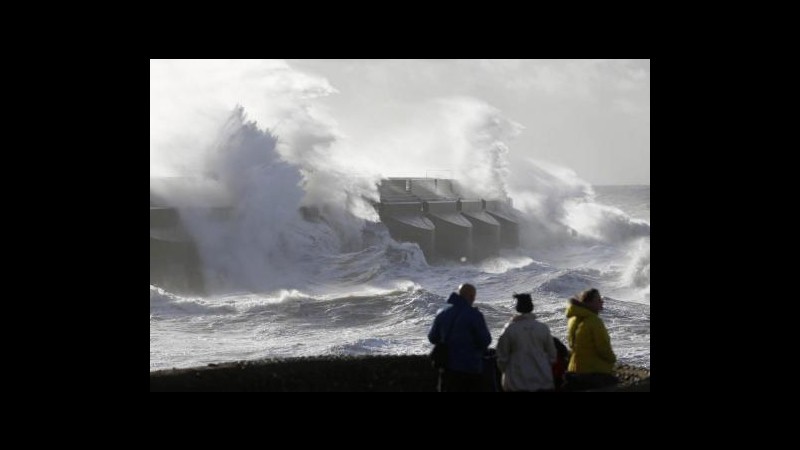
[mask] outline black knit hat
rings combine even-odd
[[[522,293],[520,294],[514,294],[513,296],[516,300],[516,310],[521,313],[529,313],[533,311],[533,305],[531,295],[527,293]]]

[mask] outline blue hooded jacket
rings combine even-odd
[[[456,293],[452,293],[447,301],[451,306],[446,307],[439,311],[428,334],[428,338],[431,343],[435,344],[445,339],[449,347],[447,370],[466,373],[482,374],[483,364],[482,358],[492,339],[483,315],[478,309],[471,307],[466,299]],[[443,336],[449,333],[449,336]]]

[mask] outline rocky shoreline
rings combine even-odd
[[[326,356],[239,361],[184,369],[170,369],[150,372],[150,392],[157,392],[435,392],[437,374],[426,355],[371,355],[367,356]],[[620,379],[620,384],[613,388],[601,389],[597,391],[632,392],[650,392],[650,373],[648,369],[624,365],[617,365],[614,372]]]

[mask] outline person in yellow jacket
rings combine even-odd
[[[612,349],[608,332],[599,314],[603,307],[603,299],[598,290],[593,288],[582,292],[569,300],[566,311],[566,315],[568,319],[567,336],[568,344],[572,351],[566,375],[566,383],[563,390],[581,390],[597,388],[613,385],[619,381],[613,374],[613,366],[617,359]]]

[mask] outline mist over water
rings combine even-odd
[[[533,292],[536,313],[563,341],[566,324],[563,307],[568,297],[583,289],[597,286],[608,299],[604,316],[612,336],[612,344],[621,361],[649,366],[649,189],[591,187],[570,169],[529,158],[527,166],[510,167],[508,155],[524,128],[481,99],[460,96],[435,98],[403,105],[407,120],[381,120],[379,107],[367,131],[342,127],[319,101],[338,92],[325,78],[302,73],[279,61],[151,61],[151,176],[202,179],[214,185],[234,208],[224,220],[183,206],[167,187],[160,194],[174,203],[198,247],[210,293],[207,297],[182,296],[150,285],[151,370],[251,358],[324,354],[419,353],[428,351],[427,328],[451,291],[464,281],[478,285],[477,304],[487,318],[495,346],[500,330],[513,312],[512,292]],[[466,194],[483,198],[509,198],[521,213],[521,247],[484,261],[429,266],[417,244],[394,242],[369,202],[378,201],[377,182],[388,175],[425,176],[426,169],[451,168],[436,175],[456,179]]]

